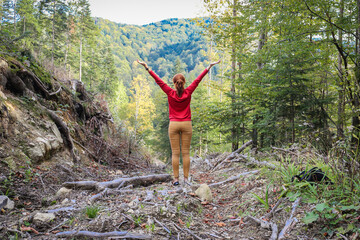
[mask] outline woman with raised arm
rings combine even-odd
[[[185,77],[181,73],[177,74],[173,77],[173,81],[175,89],[171,88],[158,77],[153,71],[149,69],[148,65],[144,62],[137,60],[139,64],[143,65],[159,86],[168,96],[169,110],[169,117],[170,121],[168,130],[172,153],[172,164],[174,177],[173,184],[174,186],[179,185],[179,168],[180,146],[183,160],[184,184],[190,185],[189,179],[190,161],[190,146],[192,134],[191,112],[190,108],[191,96],[194,91],[202,79],[207,74],[211,67],[219,63],[220,61],[212,63],[185,89]],[[180,144],[180,137],[181,139],[181,147]]]

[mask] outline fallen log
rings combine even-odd
[[[254,174],[260,171],[258,170],[253,170],[255,171],[245,172],[233,177],[231,177],[224,181],[210,184],[207,186],[212,187],[213,187],[223,184],[234,181],[238,179],[243,176],[250,174]]]
[[[126,232],[115,231],[111,232],[107,232],[101,233],[97,232],[85,231],[67,231],[63,232],[60,232],[55,235],[57,237],[94,237],[98,238],[113,237],[119,237],[129,239],[151,239],[151,236],[149,235],[138,235]]]
[[[216,170],[218,168],[225,162],[235,158],[237,154],[239,154],[241,152],[247,147],[251,145],[253,141],[251,140],[247,142],[241,147],[235,151],[233,152],[229,155],[223,160],[220,160],[214,164],[214,167],[212,168],[212,172]]]
[[[116,188],[121,184],[123,184],[123,188],[124,187],[128,185],[133,185],[134,187],[139,186],[148,186],[156,182],[164,182],[169,181],[172,179],[171,175],[167,174],[160,174],[156,175],[151,175],[135,177],[127,178],[121,178],[106,182],[86,181],[71,182],[67,182],[63,183],[63,186],[67,188],[78,189],[92,190],[96,190],[100,191],[105,189],[108,188]]]

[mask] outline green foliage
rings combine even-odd
[[[258,201],[264,206],[265,210],[269,210],[270,209],[269,200],[269,189],[270,185],[268,185],[265,192],[265,198],[261,198],[261,197],[254,193],[252,193],[253,197]]]
[[[135,226],[140,226],[142,221],[143,221],[143,217],[142,216],[138,216],[132,215],[132,216]]]
[[[100,210],[99,206],[87,206],[85,211],[86,215],[90,218],[95,218],[98,214],[98,213]]]

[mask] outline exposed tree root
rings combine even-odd
[[[74,163],[77,163],[78,161],[74,151],[74,146],[72,138],[70,135],[70,131],[64,121],[52,111],[42,106],[43,109],[47,112],[50,117],[54,122],[62,135],[65,145],[69,150]]]

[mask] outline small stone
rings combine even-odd
[[[212,201],[212,194],[211,190],[207,184],[201,184],[199,188],[195,191],[195,193],[201,200],[202,201]]]
[[[56,197],[60,197],[67,194],[71,192],[73,190],[63,187],[61,188],[60,188],[56,194]]]
[[[137,201],[135,200],[133,201],[131,201],[128,206],[131,208],[137,208]]]
[[[130,214],[133,214],[134,212],[134,210],[133,209],[129,209],[127,212]]]
[[[55,219],[55,214],[53,213],[36,213],[33,219],[33,222],[36,224],[40,224],[47,223]]]
[[[70,199],[66,198],[60,203],[63,205],[67,204],[68,202],[69,204],[69,200]]]

